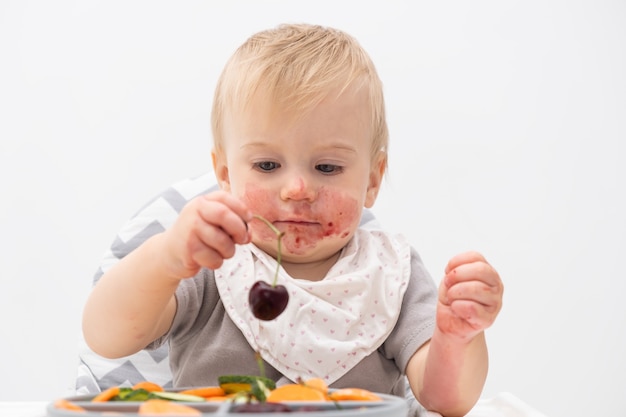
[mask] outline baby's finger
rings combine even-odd
[[[502,284],[498,273],[491,265],[483,261],[477,261],[470,263],[463,263],[448,271],[444,278],[444,283],[448,288],[460,282],[475,281],[479,281],[496,289],[501,289]]]
[[[470,301],[481,305],[490,312],[496,312],[501,299],[498,287],[496,286],[490,286],[480,281],[467,281],[465,282],[460,282],[448,288],[443,295],[444,304],[450,305],[456,301]]]
[[[245,205],[239,200],[228,193],[223,192],[216,195],[210,195],[204,196],[199,208],[199,213],[204,221],[222,229],[235,243],[244,244],[250,242],[250,235],[248,231],[247,224],[251,219],[252,215]],[[206,240],[207,245],[212,241]]]
[[[209,224],[205,224],[197,230],[197,235],[202,245],[199,249],[193,252],[201,255],[195,255],[195,257],[201,257],[206,252],[210,258],[213,252],[222,258],[225,259],[231,258],[235,253],[235,242],[232,236],[219,226]],[[204,266],[210,267],[207,264],[201,263]]]
[[[491,326],[495,320],[496,314],[486,309],[479,304],[469,301],[463,300],[459,300],[452,303],[450,307],[454,314],[465,321],[475,330],[482,330]]]
[[[193,253],[193,259],[197,264],[210,269],[214,270],[222,266],[224,260],[230,256],[224,256],[223,251],[219,252],[219,251],[211,247],[204,245],[202,249],[198,251]],[[234,255],[234,249],[233,252]]]
[[[473,251],[469,251],[457,255],[450,259],[445,269],[446,274],[450,272],[453,269],[463,264],[478,262],[482,262],[487,263],[486,259],[480,253]]]

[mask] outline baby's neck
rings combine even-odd
[[[328,258],[313,262],[294,263],[283,261],[280,263],[285,270],[292,278],[313,281],[319,281],[323,279],[331,268],[337,261],[341,252],[338,252]]]

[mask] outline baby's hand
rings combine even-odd
[[[225,259],[232,257],[235,252],[235,245],[250,242],[250,234],[247,228],[247,222],[252,219],[252,215],[244,204],[231,194],[224,191],[219,191],[205,195],[199,196],[188,203],[183,209],[173,226],[164,233],[163,238],[165,266],[173,277],[184,278],[194,276],[202,266],[213,269],[219,268]]]
[[[468,341],[485,329],[492,325],[502,306],[503,285],[497,272],[485,259],[481,254],[474,252],[468,252],[453,257],[449,262],[445,271],[445,276],[439,287],[439,297],[437,311],[437,326],[442,333],[459,339]]]

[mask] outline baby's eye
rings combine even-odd
[[[325,174],[336,174],[342,172],[343,168],[341,166],[330,164],[319,164],[315,166],[317,170]]]
[[[278,163],[270,161],[263,161],[255,163],[252,165],[259,170],[265,172],[269,172],[274,170],[280,167]]]

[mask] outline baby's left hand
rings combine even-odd
[[[468,341],[488,327],[492,325],[502,306],[503,285],[498,273],[485,259],[481,254],[474,252],[466,252],[454,257],[449,261],[445,271],[445,275],[439,287],[439,297],[437,309],[437,327],[443,334],[463,340]]]

